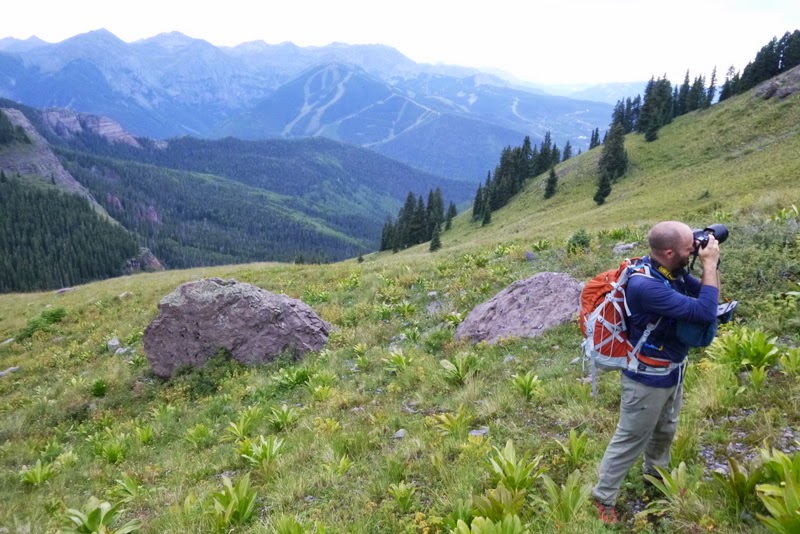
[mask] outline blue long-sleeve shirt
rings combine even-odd
[[[716,320],[719,291],[715,286],[704,285],[696,278],[687,274],[672,280],[666,278],[657,271],[657,267],[649,257],[644,257],[642,261],[651,265],[651,276],[635,275],[631,276],[628,282],[626,296],[628,307],[631,313],[628,328],[628,337],[634,347],[649,324],[655,324],[662,317],[657,327],[652,331],[640,351],[642,355],[678,363],[684,362],[690,347],[679,340],[676,334],[676,324],[677,320],[699,323],[710,323]],[[673,387],[681,379],[677,368],[670,373],[662,376],[647,375],[623,369],[626,376],[643,384],[655,387]]]

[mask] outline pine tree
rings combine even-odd
[[[673,112],[673,117],[681,116],[689,111],[688,103],[690,87],[689,74],[689,70],[687,70],[683,84],[682,84],[678,93]]]
[[[554,170],[554,167],[551,167],[546,183],[544,195],[544,199],[548,199],[555,195],[557,188],[557,184],[558,178]]]
[[[485,226],[491,223],[491,209],[488,205],[488,202],[487,205],[484,210],[482,220],[482,226]]]
[[[600,145],[599,131],[599,127],[592,131],[592,133],[590,139],[589,150],[590,150]]]
[[[481,216],[484,197],[483,188],[481,184],[479,184],[474,200],[473,204],[472,213],[472,220],[475,221]]]
[[[565,145],[563,151],[562,162],[566,161],[572,157],[572,149],[570,141],[568,140]]]
[[[547,131],[541,144],[537,161],[536,167],[533,174],[537,176],[547,171],[551,165],[552,161],[552,144],[550,131]]]
[[[434,227],[431,240],[430,245],[429,251],[433,252],[440,249],[442,245],[440,237],[440,225],[436,224]]]
[[[714,101],[716,94],[716,65],[712,71],[709,87],[706,94],[706,98],[704,103],[704,107],[706,108],[712,105]]]
[[[612,188],[611,183],[611,178],[607,173],[603,173],[601,176],[596,194],[594,196],[594,200],[597,205],[602,205],[610,193]]]
[[[425,203],[421,194],[418,199],[416,207],[413,214],[409,230],[410,240],[408,244],[411,246],[422,243],[426,241],[427,219],[426,215],[427,215]]]
[[[610,180],[615,180],[624,175],[627,170],[628,162],[628,158],[624,146],[624,127],[619,123],[613,123],[607,135],[598,164],[598,169],[601,175],[608,175]]]
[[[457,208],[455,204],[451,201],[448,207],[446,218],[446,223],[445,230],[451,229],[452,225],[452,221],[457,215]]]

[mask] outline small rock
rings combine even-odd
[[[634,248],[638,245],[638,242],[635,242],[627,244],[620,244],[616,245],[613,249],[613,253],[618,255],[626,253]]]
[[[16,371],[20,369],[19,368],[18,366],[13,366],[15,367],[11,367],[1,372],[0,373],[0,377],[2,377],[6,375]]]
[[[537,257],[535,253],[530,251],[526,251],[525,254],[525,259],[528,261],[532,261],[536,260]]]
[[[471,430],[468,434],[473,437],[478,437],[483,436],[489,433],[489,427],[483,426],[485,427],[479,427],[481,428],[475,430]]]
[[[316,499],[314,496],[308,495],[304,497],[304,501],[310,504],[317,500]]]
[[[427,296],[432,298],[438,296],[438,292],[436,291],[429,291],[427,294]]]
[[[121,347],[117,349],[116,348],[115,355],[123,355],[127,353],[131,350],[130,347]]]
[[[119,294],[117,298],[121,300],[131,296],[131,293],[126,291],[120,294]]]
[[[427,306],[426,310],[429,315],[436,315],[441,311],[443,306],[442,305],[440,301],[433,301]]]
[[[404,429],[400,429],[394,434],[393,439],[397,440],[405,438],[406,436],[407,431]]]
[[[62,288],[56,291],[56,294],[60,295],[65,293],[68,292],[76,290],[74,289],[76,288],[68,287],[66,288]]]
[[[110,340],[109,340],[107,344],[107,347],[109,351],[113,352],[120,348],[121,344],[121,343],[118,338],[114,338]]]
[[[15,338],[10,338],[0,343],[0,346],[4,346],[9,344],[15,341]]]
[[[513,355],[508,355],[504,358],[503,363],[506,364],[508,364],[517,361],[517,358]]]

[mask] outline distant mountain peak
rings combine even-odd
[[[207,41],[200,39],[193,38],[177,31],[165,32],[149,38],[139,40],[134,42],[135,45],[151,44],[157,45],[166,50],[174,50],[184,48],[199,43],[204,43],[210,45]]]
[[[26,39],[17,39],[12,37],[8,37],[0,39],[0,51],[6,51],[10,52],[25,51],[42,46],[47,45],[47,42],[35,36],[32,36]]]

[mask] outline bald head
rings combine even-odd
[[[663,251],[679,247],[688,237],[691,238],[693,234],[691,228],[683,223],[675,221],[666,221],[655,224],[648,233],[648,243],[652,251]]]
[[[664,221],[653,226],[648,234],[648,242],[651,252],[651,256],[670,269],[676,269],[685,266],[692,251],[694,239],[692,229],[686,224],[675,221]]]

